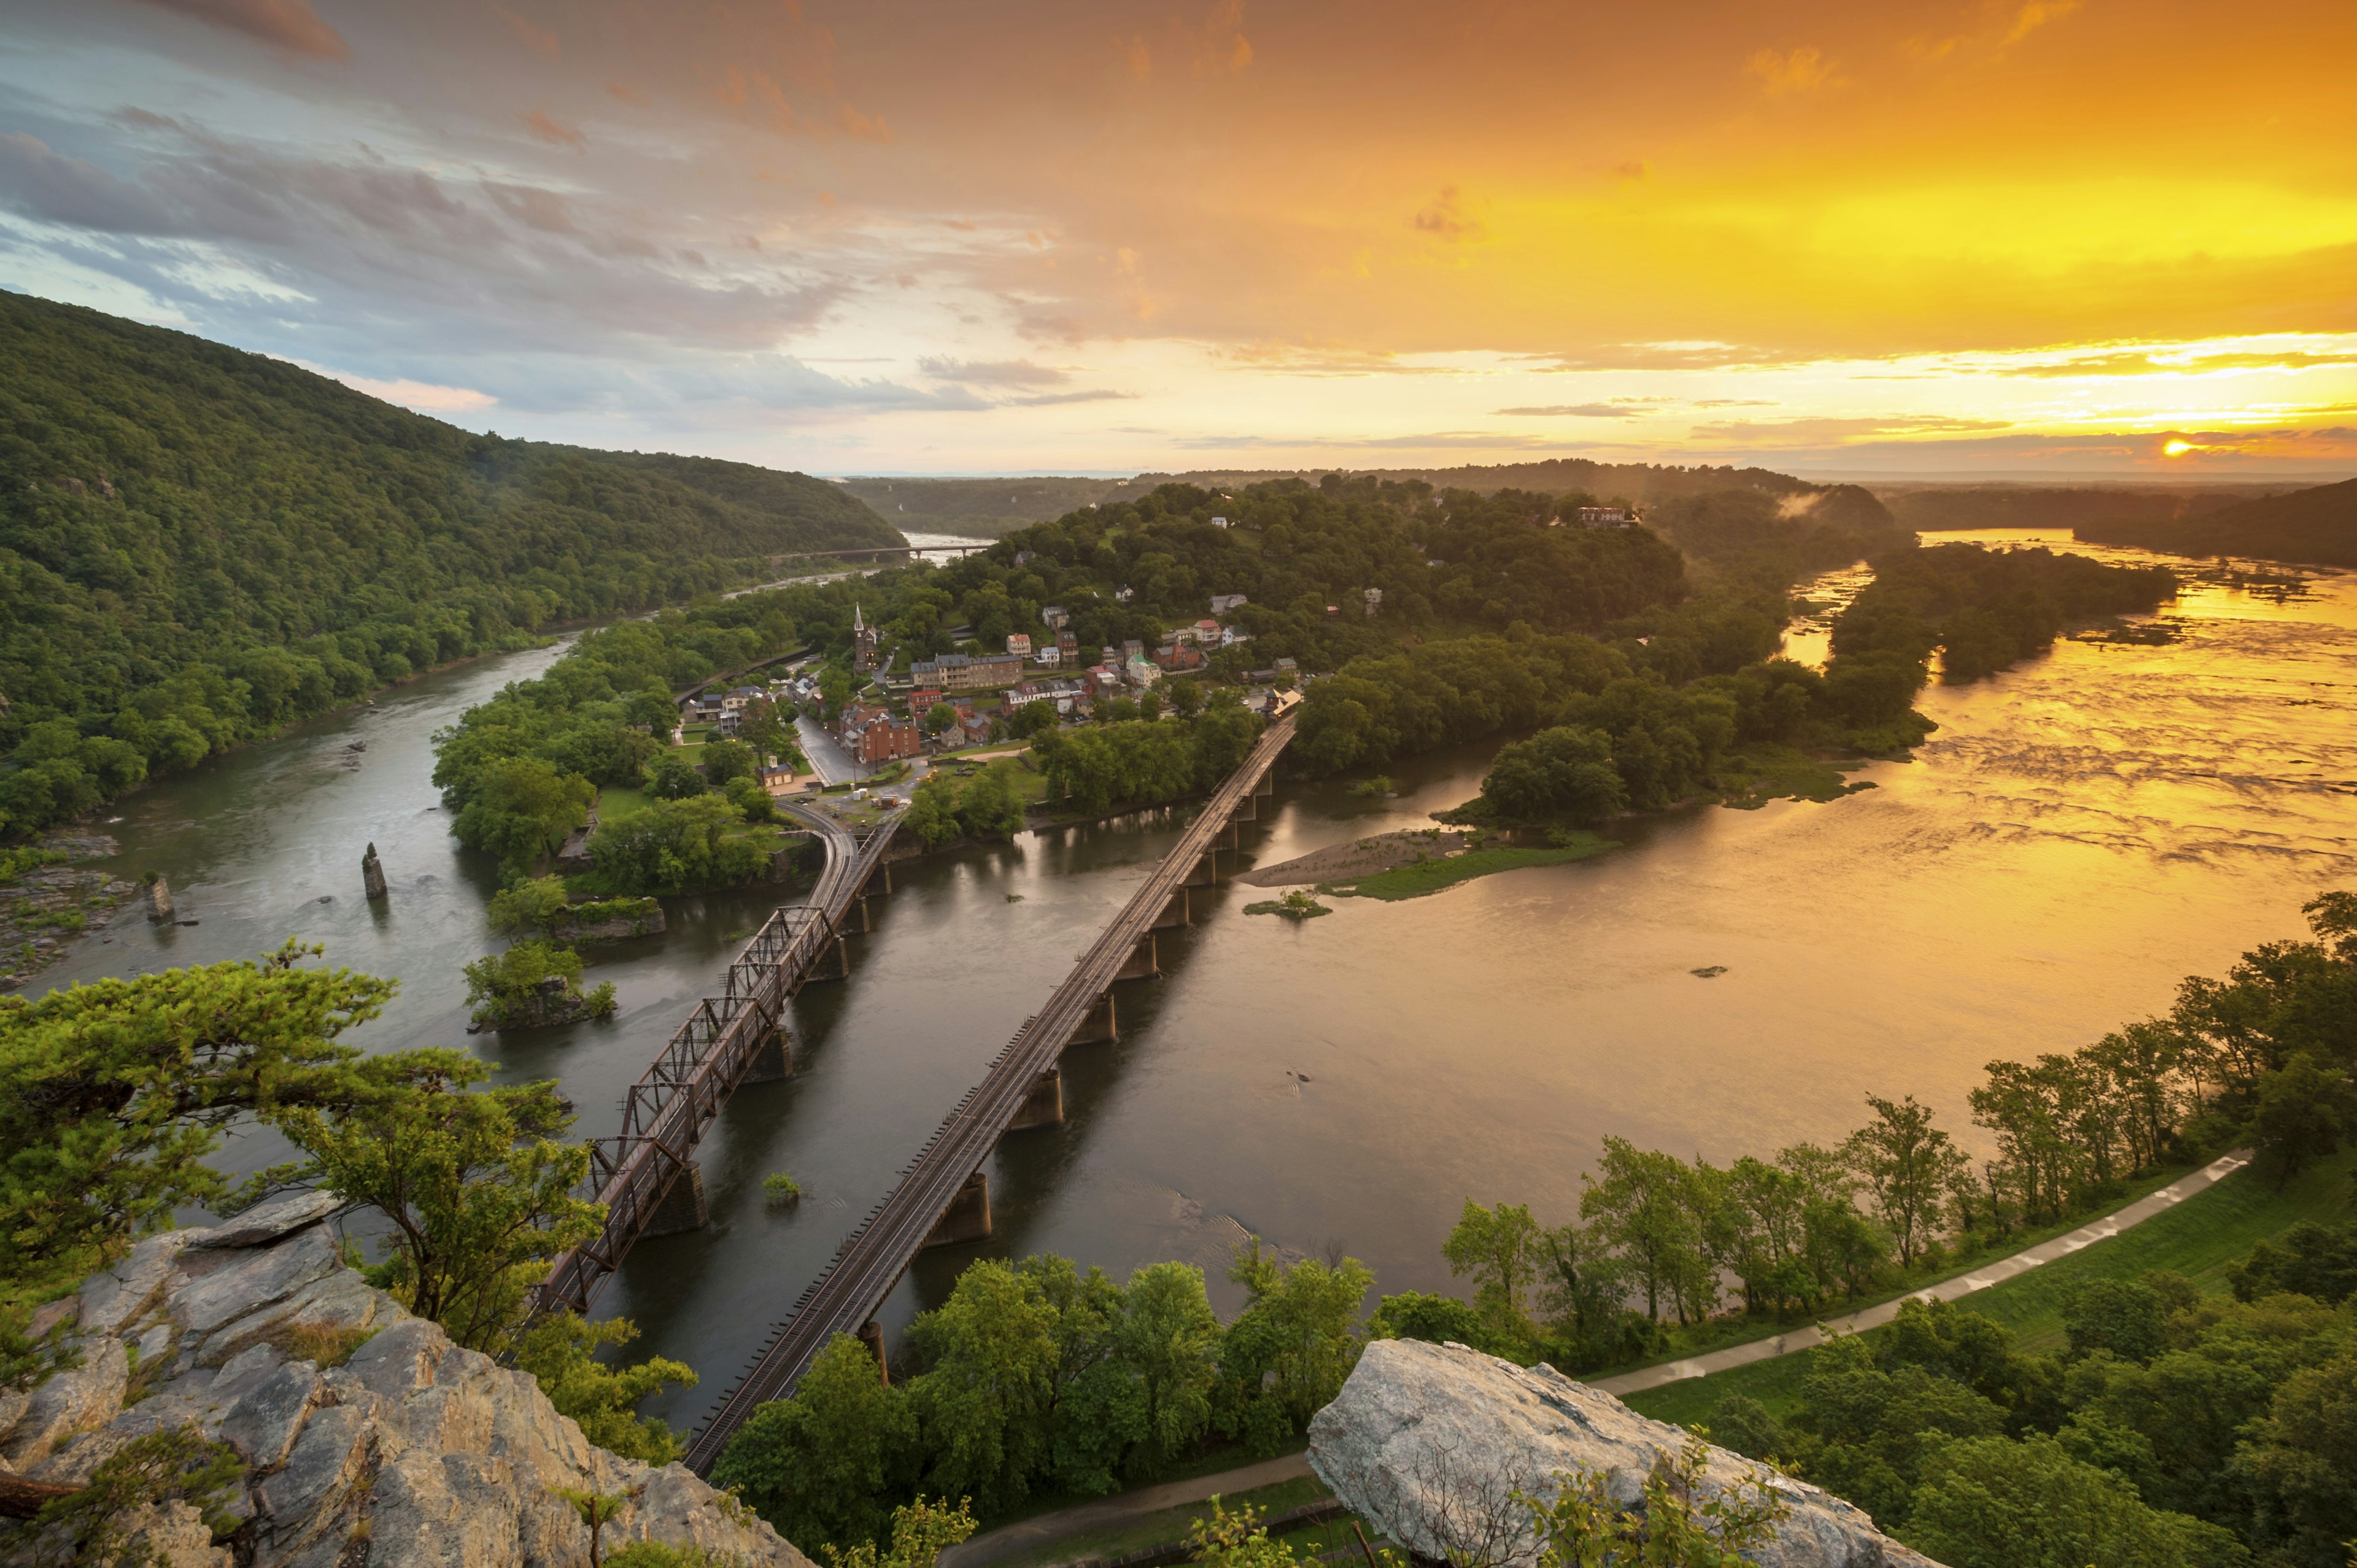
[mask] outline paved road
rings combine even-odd
[[[1944,1281],[1897,1301],[1885,1303],[1839,1319],[1696,1357],[1593,1381],[1592,1386],[1620,1396],[1792,1354],[1823,1344],[1835,1333],[1853,1333],[1893,1322],[1903,1301],[1921,1298],[1959,1299],[2115,1235],[2172,1208],[2251,1163],[2248,1150],[2227,1154],[2200,1171],[2083,1227],[1973,1272]]]
[[[1306,1453],[1290,1455],[1213,1475],[1142,1488],[1006,1525],[941,1552],[938,1568],[978,1568],[1047,1542],[1126,1524],[1160,1511],[1208,1499],[1214,1495],[1225,1497],[1311,1475]]]

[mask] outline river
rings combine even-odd
[[[1248,1232],[1297,1254],[1344,1250],[1375,1267],[1383,1290],[1449,1288],[1438,1246],[1466,1197],[1528,1202],[1550,1224],[1576,1215],[1580,1175],[1607,1134],[1716,1160],[1846,1133],[1869,1093],[1917,1095],[1970,1139],[1965,1097],[1988,1059],[2071,1049],[2167,1004],[2180,976],[2218,970],[2253,943],[2299,933],[2298,904],[2357,870],[2357,577],[2325,575],[2288,599],[2198,584],[2164,614],[2183,634],[2167,647],[2070,643],[1993,681],[1924,694],[1940,731],[1909,762],[1869,765],[1870,789],[1829,803],[1686,810],[1615,829],[1625,848],[1592,862],[1497,875],[1412,903],[1337,900],[1334,916],[1297,926],[1241,913],[1258,890],[1224,887],[1195,929],[1163,937],[1164,979],[1122,988],[1122,1040],[1066,1056],[1066,1124],[1007,1139],[990,1168],[996,1237],[925,1257],[884,1315],[894,1334],[975,1254],[1057,1251],[1114,1273],[1174,1256],[1204,1265],[1224,1311],[1239,1299],[1219,1272]],[[644,1330],[635,1348],[687,1360],[706,1383],[657,1407],[692,1423],[1178,830],[1155,812],[902,865],[845,984],[812,986],[795,1005],[796,1074],[739,1092],[700,1154],[714,1219],[705,1231],[641,1243],[601,1304]],[[490,660],[404,686],[372,712],[320,720],[124,801],[117,871],[164,871],[197,927],[157,930],[130,914],[81,943],[36,986],[255,954],[291,936],[325,944],[330,961],[401,978],[399,997],[356,1037],[369,1048],[466,1042],[461,964],[497,946],[482,924],[494,872],[449,841],[430,780],[430,734],[504,682],[544,669],[553,649]],[[560,1078],[590,1134],[612,1131],[623,1090],[770,907],[765,895],[678,900],[669,934],[607,951],[591,974],[616,983],[622,1007],[612,1021],[486,1042],[507,1075]],[[1267,865],[1351,836],[1412,825],[1475,792],[1491,746],[1394,763],[1395,800],[1355,800],[1341,781],[1282,785],[1247,857]],[[393,886],[381,910],[361,901],[359,860],[373,839]],[[765,1209],[759,1179],[782,1168],[809,1194],[795,1208]],[[255,1136],[226,1157],[248,1169],[274,1153]],[[1800,627],[1792,651],[1821,658],[1823,635]]]

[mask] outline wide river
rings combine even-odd
[[[1713,1161],[1846,1133],[1869,1093],[1922,1098],[1973,1143],[1965,1097],[1987,1060],[2071,1049],[2168,1004],[2181,976],[2218,971],[2252,944],[2300,933],[2299,903],[2357,875],[2357,577],[2324,575],[2287,599],[2195,584],[2165,614],[2184,634],[2168,647],[2072,643],[1992,681],[1925,693],[1939,731],[1910,762],[1870,765],[1872,789],[1827,804],[1689,810],[1614,830],[1627,847],[1590,863],[1498,875],[1405,904],[1338,899],[1334,915],[1297,927],[1241,912],[1257,890],[1226,886],[1197,929],[1163,938],[1164,979],[1122,988],[1120,1043],[1076,1048],[1065,1058],[1067,1123],[1007,1139],[990,1167],[995,1238],[928,1254],[886,1310],[894,1333],[975,1254],[1055,1251],[1115,1273],[1169,1257],[1203,1264],[1224,1310],[1238,1301],[1220,1272],[1247,1233],[1299,1255],[1341,1249],[1374,1266],[1383,1290],[1449,1288],[1438,1246],[1466,1197],[1525,1201],[1549,1224],[1576,1215],[1582,1172],[1609,1133]],[[687,1360],[706,1380],[663,1411],[692,1424],[1178,831],[1167,812],[904,865],[845,984],[812,986],[795,1006],[796,1074],[738,1093],[700,1154],[714,1219],[706,1230],[640,1244],[599,1307],[636,1318],[647,1350]],[[83,941],[35,987],[256,954],[292,936],[326,945],[329,961],[401,979],[400,995],[355,1037],[370,1049],[468,1041],[460,965],[497,946],[482,918],[495,875],[451,843],[430,781],[432,733],[504,682],[544,669],[554,649],[493,659],[404,686],[370,713],[320,721],[124,801],[117,869],[166,873],[196,927],[156,929],[131,913]],[[623,1004],[611,1022],[475,1042],[511,1075],[559,1078],[590,1134],[613,1131],[622,1093],[770,905],[736,894],[675,904],[670,930],[598,961]],[[1418,824],[1477,789],[1490,746],[1395,763],[1397,799],[1353,800],[1341,781],[1283,785],[1246,857],[1265,865],[1357,835]],[[373,840],[393,882],[387,906],[362,902],[359,861]],[[760,1177],[788,1169],[810,1196],[795,1209],[765,1209]],[[242,1169],[274,1152],[257,1136],[229,1151]],[[1794,656],[1821,657],[1823,637],[1795,628]]]

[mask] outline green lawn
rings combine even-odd
[[[600,789],[597,804],[597,811],[600,822],[609,822],[643,809],[649,802],[649,797],[640,789],[608,786]]]
[[[2280,1187],[2248,1168],[2116,1237],[1962,1299],[1957,1305],[2008,1326],[2025,1348],[2048,1351],[2062,1345],[2061,1300],[2075,1284],[2097,1278],[2136,1278],[2154,1269],[2184,1273],[2212,1294],[2225,1291],[2224,1265],[2244,1256],[2255,1243],[2304,1219],[2343,1221],[2354,1211],[2352,1176],[2357,1170],[2357,1149],[2345,1151]],[[1722,1395],[1737,1391],[1756,1399],[1780,1418],[1795,1409],[1810,1358],[1803,1353],[1627,1396],[1626,1402],[1646,1415],[1681,1424],[1703,1421]]]
[[[1359,878],[1350,885],[1320,889],[1342,897],[1364,897],[1391,901],[1426,896],[1482,875],[1527,867],[1557,865],[1594,857],[1620,845],[1587,831],[1572,833],[1573,843],[1564,847],[1497,847],[1471,850],[1452,857],[1431,859]]]

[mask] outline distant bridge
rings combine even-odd
[[[1006,1133],[1063,1121],[1059,1058],[1065,1047],[1115,1037],[1114,983],[1159,974],[1154,932],[1191,923],[1190,890],[1217,884],[1217,850],[1237,847],[1238,822],[1256,819],[1258,799],[1272,791],[1271,768],[1293,736],[1298,714],[1287,713],[1272,725],[1043,1006],[1023,1027],[920,1152],[894,1190],[849,1237],[694,1439],[684,1457],[697,1474],[707,1474],[732,1435],[761,1403],[787,1397],[823,1346],[836,1333],[857,1333],[881,1355],[881,1336],[873,1316],[923,1248],[985,1238],[992,1231],[985,1162]]]
[[[870,929],[866,899],[890,887],[882,857],[899,824],[893,820],[859,838],[829,813],[780,800],[780,809],[817,832],[825,851],[825,865],[807,903],[778,908],[726,971],[723,994],[700,1003],[628,1093],[620,1133],[592,1144],[591,1197],[608,1206],[599,1235],[558,1257],[537,1292],[540,1310],[586,1312],[637,1239],[702,1228],[707,1211],[694,1150],[737,1086],[784,1078],[791,1069],[791,1046],[784,1018],[785,1004],[806,983],[848,976],[844,933]]]

